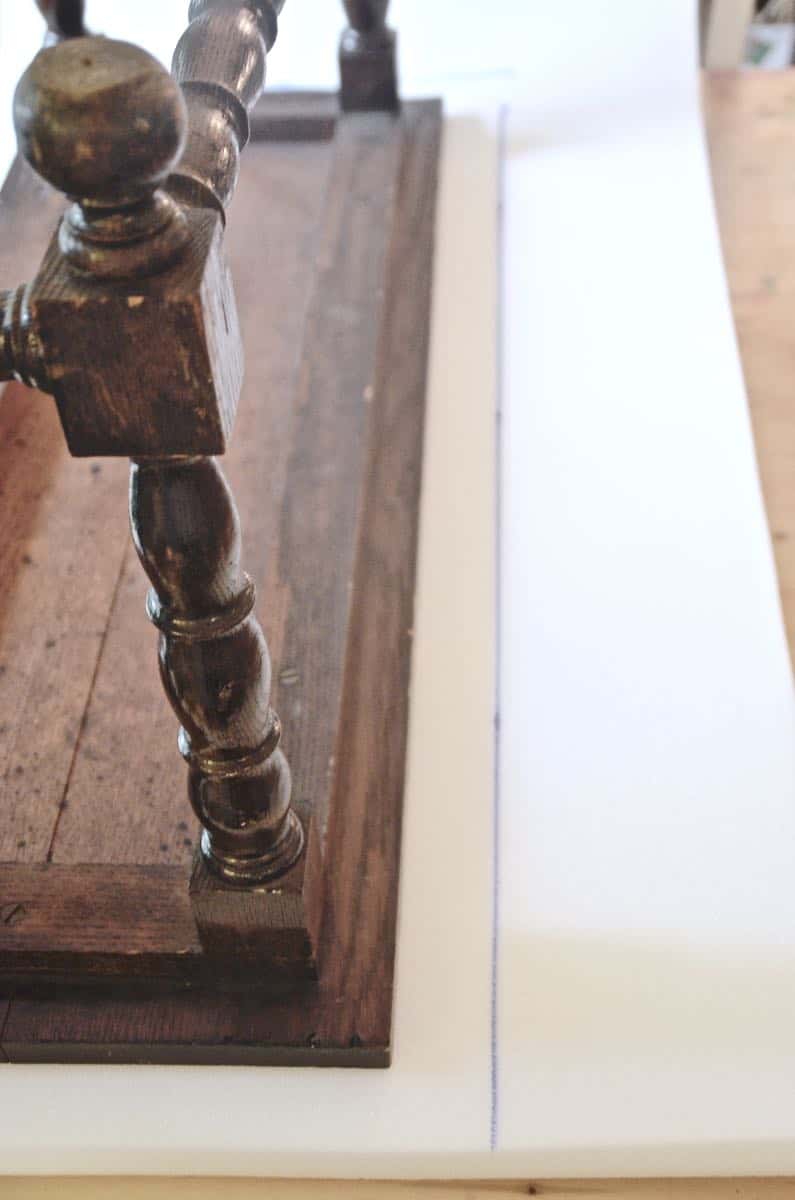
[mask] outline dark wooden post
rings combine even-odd
[[[45,18],[50,34],[56,37],[73,37],[84,36],[86,32],[84,25],[84,0],[36,0],[37,5]]]
[[[131,458],[130,516],[135,547],[153,586],[146,609],[160,632],[160,665],[164,686],[181,722],[179,746],[189,765],[189,797],[203,828],[202,855],[211,871],[232,885],[258,884],[288,870],[303,849],[303,830],[290,804],[290,770],[279,745],[280,725],[269,704],[271,669],[265,638],[253,612],[255,589],[241,568],[239,523],[231,493],[213,456],[225,450],[242,380],[242,351],[231,285],[222,250],[223,208],[235,185],[240,150],[248,137],[248,113],[264,84],[266,48],[273,42],[281,0],[193,1],[190,25],[175,53],[175,71],[185,93],[152,57],[133,46],[96,37],[65,42],[41,52],[19,83],[14,117],[22,151],[36,170],[73,201],[32,285],[5,294],[0,367],[54,394],[72,454],[122,454]],[[195,909],[200,933],[208,948],[235,951],[232,942],[220,947],[205,880]],[[257,952],[249,923],[247,947]]]
[[[131,468],[130,509],[133,538],[141,561],[154,586],[146,603],[150,618],[160,630],[160,668],[164,686],[181,723],[179,746],[189,765],[189,796],[203,829],[201,846],[206,862],[227,881],[257,884],[280,874],[297,859],[303,840],[301,826],[290,806],[290,770],[279,745],[280,724],[269,704],[271,669],[266,641],[253,611],[256,590],[240,567],[240,525],[231,492],[214,458],[198,457],[138,460]]]
[[[340,98],[343,111],[397,111],[399,104],[396,63],[396,34],[385,25],[389,0],[343,0],[350,27],[342,34],[339,50],[341,89]]]
[[[172,74],[182,85],[190,121],[186,146],[169,184],[171,192],[189,203],[219,208],[222,213],[233,193],[238,178],[240,154],[249,139],[249,115],[264,89],[266,56],[276,39],[279,15],[286,0],[191,0],[189,11],[190,24],[177,45],[172,62]]]

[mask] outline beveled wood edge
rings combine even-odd
[[[297,142],[332,140],[340,116],[339,99],[337,92],[307,91],[266,91],[250,115],[250,132],[252,141]]]
[[[111,1064],[120,1065],[213,1066],[249,1067],[303,1067],[337,1069],[387,1069],[391,1064],[391,1047],[387,1045],[352,1047],[323,1047],[310,1044],[276,1044],[233,1041],[213,1043],[187,1043],[180,1041],[100,1041],[94,1042],[44,1041],[17,1045],[12,1038],[4,1038],[0,1066],[14,1063],[92,1065]]]

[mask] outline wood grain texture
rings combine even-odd
[[[122,463],[77,462],[68,456],[53,400],[14,383],[7,385],[0,400],[0,750],[0,789],[3,819],[0,823],[0,861],[46,861],[79,741],[82,718],[92,685],[124,552],[126,469]],[[32,275],[64,207],[63,199],[17,158],[0,194],[0,277],[9,282]]]
[[[384,323],[384,283],[405,128],[387,115],[357,116],[338,125],[324,210],[318,238],[316,276],[307,314],[288,449],[285,496],[277,544],[264,590],[275,622],[271,650],[280,667],[274,689],[274,703],[283,720],[285,748],[294,767],[294,800],[304,815],[307,843],[305,857],[280,882],[281,891],[302,894],[311,944],[319,944],[329,810],[340,795],[339,763],[350,750],[341,728],[348,655],[357,641],[354,578],[366,505],[365,465],[372,431],[371,416],[380,331]]]
[[[79,870],[47,863],[6,867],[0,875],[0,954],[4,972],[21,978],[37,970],[56,980],[78,967],[82,975],[117,977],[122,974],[147,976],[156,972],[175,979],[184,978],[184,959],[200,960],[201,950],[182,871],[178,868],[158,866],[113,867],[85,864]]]
[[[194,205],[215,207],[221,214],[232,197],[238,177],[240,155],[249,137],[248,114],[264,89],[267,53],[275,41],[279,14],[285,0],[192,0],[189,9],[189,24],[173,52],[172,73],[183,86],[189,121],[188,139],[183,155],[169,183],[174,194]]]
[[[4,291],[0,348],[1,378],[19,378],[54,395],[72,455],[158,455],[223,452],[239,397],[242,369],[240,340],[233,296],[222,248],[220,215],[210,212],[185,212],[159,186],[180,154],[188,125],[180,86],[151,55],[127,43],[97,37],[67,40],[42,49],[21,77],[15,95],[14,122],[21,153],[43,179],[72,199],[31,282]]]
[[[46,376],[41,386],[54,395],[71,454],[78,456],[129,456],[224,453],[234,421],[243,373],[237,314],[223,251],[221,221],[214,212],[194,211],[185,220],[191,243],[180,260],[169,270],[144,278],[116,282],[112,288],[65,265],[57,238],[53,238],[32,287],[30,302],[36,333],[46,349]]]
[[[287,447],[302,333],[313,270],[313,256],[329,164],[329,146],[318,144],[307,148],[284,145],[251,149],[234,204],[225,243],[236,285],[247,368],[232,444],[223,465],[235,492],[242,528],[244,562],[259,591],[257,610],[270,641],[274,623],[272,607],[263,592],[268,563],[273,553],[285,484]],[[176,724],[154,668],[156,637],[146,624],[143,601],[145,578],[131,546],[125,551],[123,573],[109,617],[106,641],[85,723],[53,851],[54,862],[162,863],[184,866],[186,885],[197,840],[197,825],[187,801],[183,764],[176,750]],[[280,200],[277,220],[261,221],[262,195],[271,190]],[[264,274],[251,260],[250,224],[258,226],[258,261],[268,264]],[[118,503],[122,522],[127,493],[123,488]],[[99,812],[94,801],[97,795],[105,797]]]
[[[279,961],[268,944],[269,896],[257,886],[286,872],[301,856],[305,841],[302,823],[291,807],[291,773],[280,743],[281,724],[270,706],[271,661],[254,609],[256,589],[242,568],[239,519],[230,487],[211,454],[225,451],[242,384],[242,345],[222,238],[223,214],[203,207],[200,193],[183,206],[158,185],[196,164],[199,148],[226,204],[237,180],[237,164],[219,136],[226,118],[239,152],[247,137],[247,113],[264,86],[266,40],[275,38],[277,1],[232,5],[193,0],[189,27],[176,50],[174,67],[186,90],[147,52],[129,43],[92,37],[56,43],[38,52],[15,91],[14,126],[22,155],[40,176],[71,200],[33,281],[3,292],[0,328],[0,378],[16,378],[54,395],[71,453],[131,456],[129,517],[133,542],[149,581],[146,613],[159,630],[158,658],[163,686],[180,722],[178,746],[188,765],[188,795],[202,829],[200,851],[208,866],[229,885],[256,884],[248,898],[244,953],[251,954],[259,932],[271,971]],[[197,890],[196,922],[206,955],[220,942],[212,909],[223,901],[217,888]],[[227,907],[220,926],[225,954],[236,960],[235,928]],[[188,131],[188,105],[197,99],[209,124]],[[279,904],[277,938],[285,936]],[[254,909],[261,919],[256,929],[249,919]]]
[[[259,566],[267,571],[262,601],[281,660],[275,700],[292,711],[284,739],[296,767],[296,793],[308,814],[318,854],[323,843],[318,797],[334,796],[327,837],[335,869],[316,892],[317,904],[332,914],[322,930],[322,981],[287,999],[205,993],[70,1001],[59,995],[13,1001],[2,1042],[11,1061],[181,1061],[386,1065],[389,1058],[397,883],[407,710],[437,158],[441,123],[436,103],[409,105],[402,119],[358,117],[331,178],[315,247],[319,257],[315,299],[309,303],[295,409],[289,419],[276,479],[264,479],[284,492],[281,520],[259,552]],[[102,849],[107,834],[115,857],[101,862],[123,861],[125,837],[114,831],[115,785],[124,782],[121,763],[103,804],[83,798],[83,821],[70,803],[59,824],[57,844],[71,831],[74,867]],[[376,214],[346,209],[352,186],[395,203],[380,250],[345,256],[351,219],[369,229]],[[245,446],[253,467],[251,503],[267,509],[256,467],[263,441],[260,435]],[[118,675],[110,674],[103,701],[117,713],[126,700]],[[294,348],[281,362],[288,385],[296,368]],[[139,743],[121,757],[128,768],[145,755]],[[374,180],[373,170],[391,164],[391,181]],[[256,289],[261,275],[250,260],[247,286]],[[95,689],[109,661],[112,623]],[[383,160],[383,122],[389,122],[388,157]],[[353,374],[345,347],[359,349]],[[91,746],[92,720],[86,721],[84,747]],[[184,864],[188,847],[167,854]],[[309,153],[327,155],[327,147],[317,143]],[[138,629],[131,630],[128,644],[137,646]],[[263,147],[264,154],[282,153],[283,147]],[[117,737],[129,743],[129,730],[122,727]],[[22,945],[24,922],[14,927]]]
[[[795,215],[790,200],[795,184],[795,72],[756,72],[707,75],[703,92],[716,205],[734,315],[748,394],[759,468],[774,551],[791,657],[795,664],[795,412],[792,401],[792,383],[795,361],[792,314],[795,303]]]
[[[738,1177],[719,1179],[676,1178],[660,1179],[543,1180],[429,1181],[291,1180],[241,1178],[156,1178],[109,1177],[31,1178],[11,1177],[6,1185],[15,1200],[48,1200],[56,1195],[60,1200],[92,1200],[112,1193],[114,1200],[238,1200],[456,1200],[492,1200],[496,1197],[549,1197],[558,1200],[690,1200],[794,1200],[795,1178]]]

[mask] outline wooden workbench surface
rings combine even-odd
[[[776,558],[791,654],[795,657],[795,323],[795,72],[710,76],[704,83],[704,99],[719,221],[754,430],[761,476]],[[547,1195],[559,1198],[581,1196],[646,1200],[678,1197],[777,1200],[795,1196],[795,1180],[571,1181],[437,1184],[366,1184],[254,1181],[182,1180],[113,1181],[113,1196],[159,1200],[160,1196],[233,1199],[255,1197],[271,1200],[334,1200],[346,1196],[372,1200],[414,1196],[429,1200],[458,1195],[476,1198],[492,1195]],[[110,1180],[9,1179],[0,1183],[0,1195],[30,1200],[49,1195],[90,1197],[110,1194]]]
[[[795,662],[795,324],[795,207],[795,70],[780,72],[727,73],[706,77],[703,92],[716,204],[734,315],[749,398],[758,461],[774,549],[791,656]]]

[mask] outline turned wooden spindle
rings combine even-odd
[[[240,567],[240,531],[232,494],[212,456],[226,447],[242,379],[242,353],[234,300],[222,249],[222,221],[215,207],[182,208],[161,186],[185,143],[187,114],[180,87],[152,57],[132,45],[90,37],[42,50],[21,80],[14,104],[20,148],[36,171],[73,200],[33,284],[5,294],[0,369],[53,392],[72,454],[123,454],[131,458],[130,514],[134,544],[153,586],[146,607],[160,634],[160,666],[165,689],[182,725],[178,744],[189,764],[189,797],[203,828],[201,851],[210,870],[233,885],[259,883],[285,871],[301,853],[304,832],[290,805],[290,771],[279,745],[280,722],[269,706],[270,664],[265,638],[253,613],[255,589]],[[268,6],[221,5],[220,15],[245,14],[257,24]],[[224,43],[233,58],[250,53],[232,35]],[[196,160],[209,161],[198,130],[193,141]],[[214,921],[196,914],[202,939]],[[194,44],[196,62],[206,59],[200,38]],[[229,196],[234,180],[230,177],[218,195]],[[204,26],[205,38],[222,27]],[[213,6],[194,3],[197,14]],[[218,92],[219,115],[227,102]],[[220,114],[210,134],[224,124]]]
[[[339,50],[340,78],[341,83],[340,100],[343,111],[379,111],[396,112],[399,107],[396,62],[396,34],[385,24],[389,0],[343,0],[349,23],[341,38]]]
[[[189,10],[190,23],[175,49],[171,71],[182,87],[188,109],[189,129],[186,148],[170,182],[171,191],[190,204],[215,206],[222,214],[232,194],[238,178],[240,153],[249,139],[249,114],[264,89],[267,53],[276,39],[278,17],[286,0],[192,0]]]
[[[240,525],[231,492],[214,458],[198,457],[165,461],[141,460],[131,465],[130,512],[134,543],[153,586],[146,605],[151,619],[161,632],[159,659],[163,685],[181,722],[179,746],[189,765],[189,796],[203,829],[202,850],[211,866],[228,881],[255,882],[275,876],[296,859],[302,847],[303,831],[290,806],[291,779],[287,760],[279,748],[280,724],[269,703],[271,668],[265,637],[253,613],[256,590],[240,567]]]

